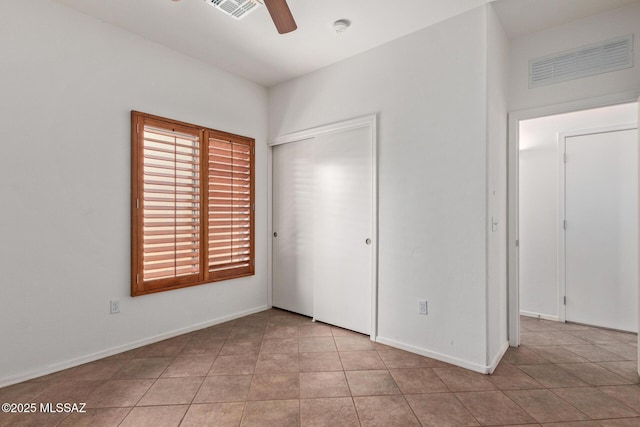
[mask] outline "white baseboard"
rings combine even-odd
[[[186,327],[170,331],[123,345],[107,349],[87,355],[71,359],[67,361],[53,364],[44,368],[31,370],[11,377],[0,378],[0,388],[4,387],[77,366],[137,348],[187,333],[202,329],[269,309],[270,308],[266,305],[218,318]]]
[[[501,347],[499,351],[491,362],[489,366],[489,374],[493,374],[493,373],[502,359],[509,347],[509,342],[505,341]]]
[[[449,356],[423,348],[414,346],[378,336],[376,338],[376,342],[424,356],[434,359],[483,374],[489,374],[494,370],[490,366],[486,366],[465,360]],[[508,343],[504,344],[508,347]]]
[[[520,315],[528,317],[537,318],[547,320],[556,321],[560,321],[559,317],[550,315],[532,312],[520,310]]]

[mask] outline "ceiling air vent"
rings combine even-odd
[[[529,60],[529,87],[533,88],[550,84],[633,67],[633,35],[625,36],[559,53],[535,59]]]
[[[247,15],[258,6],[262,4],[259,0],[205,0],[204,1],[217,8],[236,19],[240,19]]]

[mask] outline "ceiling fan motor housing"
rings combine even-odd
[[[236,19],[241,19],[262,4],[262,2],[257,0],[203,0],[206,2]]]

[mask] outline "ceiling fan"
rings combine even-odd
[[[297,29],[296,23],[293,17],[286,0],[203,0],[236,19],[241,19],[258,6],[262,4],[266,6],[278,32],[281,34],[289,33]]]

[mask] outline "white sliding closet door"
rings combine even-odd
[[[321,136],[315,139],[315,174],[314,249],[314,319],[370,335],[371,313],[371,294],[373,246],[370,241],[373,231],[372,135],[370,126]]]
[[[299,141],[293,138],[273,148],[273,306],[314,317],[316,320],[371,335],[375,256],[374,165],[374,126],[368,122],[365,126],[354,126],[328,131],[322,128],[315,136],[311,130],[303,134],[306,139]]]
[[[275,146],[273,150],[273,228],[274,232],[273,245],[273,306],[309,316],[313,316],[313,247],[314,230],[313,226],[314,212],[314,167],[313,140],[308,140]]]

